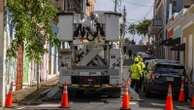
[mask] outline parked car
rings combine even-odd
[[[137,55],[141,56],[143,59],[145,61],[153,59],[157,59],[152,55],[148,54],[144,52],[138,52]]]
[[[151,97],[149,96],[156,95],[165,96],[167,95],[168,85],[170,82],[172,85],[172,91],[173,97],[177,98],[180,90],[181,84],[181,80],[183,79],[185,83],[184,86],[184,88],[187,96],[188,92],[188,78],[185,72],[185,68],[184,65],[182,65],[176,62],[177,61],[171,61],[163,60],[159,59],[161,60],[153,60],[149,62],[148,63],[148,68],[150,68],[150,71],[145,75],[144,80],[144,90],[146,97]]]

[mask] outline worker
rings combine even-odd
[[[140,82],[140,90],[142,90],[143,86],[144,77],[145,69],[145,64],[143,62],[143,58],[141,56],[137,56],[138,60],[139,60],[138,64],[139,64],[141,68],[141,72],[139,73],[141,73]]]
[[[131,75],[130,73],[131,83],[131,87],[134,88],[137,93],[139,93],[140,87],[140,82],[141,72],[141,68],[139,64],[137,63],[139,63],[139,59],[137,58],[134,59],[134,64],[132,64],[130,68],[130,71]]]
[[[142,69],[142,73],[143,72],[145,68],[145,64],[143,62],[143,58],[141,56],[137,56],[137,57],[139,61],[139,63]]]

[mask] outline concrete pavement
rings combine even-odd
[[[65,109],[68,110],[119,110],[120,106],[121,108],[121,103],[120,98],[113,98],[115,99],[108,98],[110,99],[93,100],[95,101],[90,100],[82,101],[74,101],[70,103],[71,107],[70,109]],[[146,99],[143,101],[132,101],[130,102],[132,110],[164,110],[165,106],[165,100],[155,99]],[[12,109],[4,109],[7,110],[64,110],[63,108],[59,108],[60,104],[56,102],[54,103],[45,103],[47,102],[37,105],[27,105],[17,106]],[[180,104],[176,101],[174,101],[174,109],[177,110],[193,110],[189,108],[190,105],[186,103],[184,104]]]

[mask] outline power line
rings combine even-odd
[[[114,12],[118,12],[118,10],[121,11],[122,1],[123,0],[113,0],[114,2]]]
[[[146,5],[138,3],[133,2],[126,0],[127,3],[137,6],[142,7],[153,7],[153,5]]]
[[[127,20],[134,21],[141,21],[142,19],[131,18],[127,18]]]
[[[114,12],[117,12],[118,0],[115,0],[114,3],[115,4],[114,8]]]
[[[146,12],[142,19],[136,20],[138,19],[127,19],[129,24],[132,23],[136,23],[141,21],[148,17],[151,12],[152,14],[152,8],[154,7],[149,7],[151,8],[147,11],[149,12]]]
[[[154,7],[150,7],[150,9],[148,11],[144,16],[144,18],[148,17],[151,12],[152,14],[152,8]]]

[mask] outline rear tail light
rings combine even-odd
[[[188,79],[185,78],[184,83],[188,83]]]
[[[155,78],[159,78],[160,76],[160,74],[159,73],[155,73]]]
[[[153,71],[151,74],[151,79],[155,79],[155,75]]]
[[[158,79],[160,76],[160,74],[152,72],[154,73],[151,74],[151,78],[154,79]]]
[[[184,76],[182,76],[181,78],[181,82],[182,80],[184,84],[185,83],[188,82]]]

